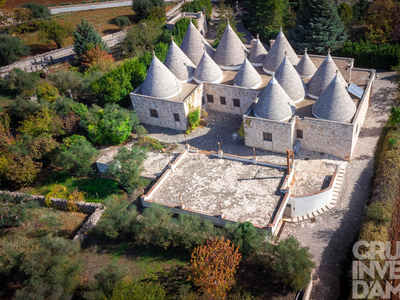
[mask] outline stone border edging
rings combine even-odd
[[[83,201],[74,202],[79,210],[90,215],[86,221],[81,227],[78,232],[72,240],[82,242],[87,236],[87,232],[95,227],[101,216],[106,208],[103,204],[99,203],[85,202]],[[32,195],[24,193],[4,191],[0,190],[0,194],[7,194],[17,198],[24,196],[28,197],[32,200],[38,201],[41,206],[45,206],[45,196],[41,195]],[[62,210],[68,210],[68,201],[64,199],[54,198],[50,198],[53,205]]]

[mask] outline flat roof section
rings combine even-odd
[[[276,168],[257,165],[226,159],[215,158],[208,155],[197,153],[188,153],[177,166],[175,170],[161,186],[150,199],[156,203],[175,206],[185,205],[185,209],[189,209],[212,216],[220,215],[220,208],[225,219],[236,222],[251,222],[254,226],[266,227],[276,211],[278,204],[284,195],[279,191],[286,175],[284,170]]]

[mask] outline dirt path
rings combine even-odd
[[[281,238],[293,235],[299,240],[302,245],[309,246],[317,265],[315,273],[314,288],[310,299],[316,300],[347,299],[345,295],[340,295],[340,285],[342,266],[345,262],[347,252],[360,228],[364,215],[364,205],[369,200],[371,189],[371,179],[373,174],[374,152],[383,127],[387,120],[390,108],[395,98],[395,87],[391,81],[395,72],[376,72],[380,76],[374,83],[372,100],[355,150],[353,160],[348,164],[340,196],[336,207],[327,213],[322,215],[313,224],[309,221],[286,225]]]

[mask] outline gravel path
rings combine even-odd
[[[311,299],[318,300],[322,299],[326,300],[339,299],[342,260],[346,258],[346,254],[360,227],[364,216],[364,205],[369,200],[371,189],[371,180],[373,173],[373,157],[382,128],[387,120],[390,108],[395,98],[395,88],[391,81],[395,72],[376,72],[380,76],[374,83],[372,100],[358,141],[352,161],[348,163],[341,192],[336,207],[327,213],[322,215],[313,224],[309,221],[286,224],[281,239],[293,235],[299,240],[302,245],[310,247],[311,252],[317,265],[315,273],[315,279]]]

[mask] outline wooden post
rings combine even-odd
[[[218,141],[219,151],[221,151],[220,141],[219,143]]]
[[[255,159],[256,155],[255,148],[253,148],[254,156]]]
[[[288,149],[286,150],[287,158],[287,174],[290,174],[290,150]]]

